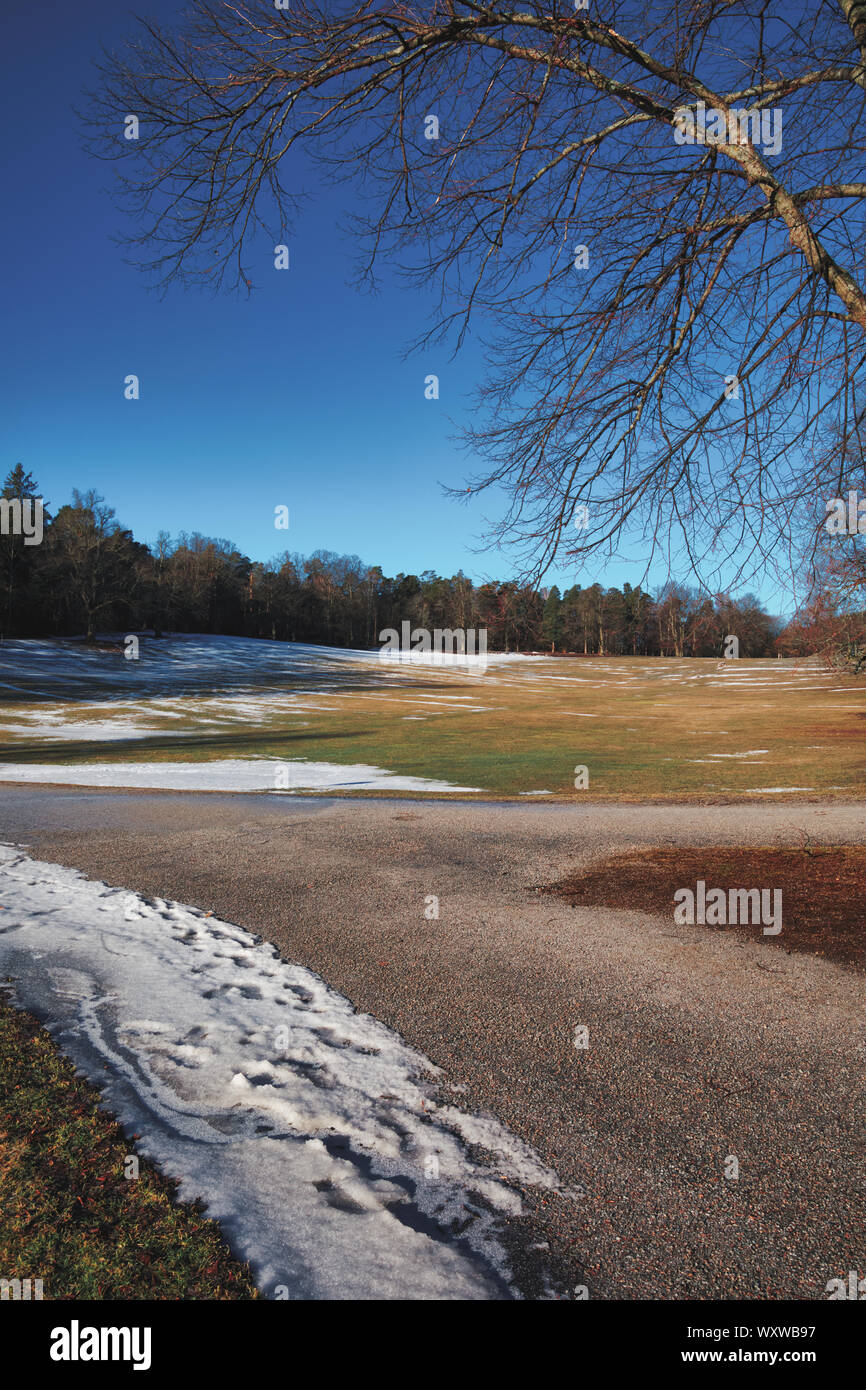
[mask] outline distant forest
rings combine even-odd
[[[204,632],[362,648],[378,646],[379,632],[407,621],[420,628],[487,628],[489,649],[616,655],[721,656],[727,636],[737,636],[740,656],[801,655],[820,646],[811,617],[787,625],[768,614],[754,597],[707,596],[673,582],[654,595],[638,587],[606,588],[599,584],[542,590],[510,580],[475,584],[461,572],[448,578],[429,571],[390,577],[356,557],[321,551],[305,557],[286,552],[267,562],[252,561],[228,541],[184,532],[174,540],[162,532],[152,547],[135,540],[100,496],[74,491],[72,503],[45,517],[42,543],[25,545],[23,535],[0,534],[1,636],[94,636],[108,631]],[[39,498],[38,483],[19,464],[7,476],[1,495],[8,499]]]

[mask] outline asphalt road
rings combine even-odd
[[[863,1066],[866,1055],[862,978],[822,959],[786,953],[782,941],[751,940],[628,910],[574,908],[535,891],[582,864],[631,847],[684,845],[866,842],[863,805],[560,806],[185,794],[131,794],[8,786],[0,788],[0,838],[31,846],[31,853],[143,893],[190,903],[256,931],[422,1049],[462,1091],[465,1108],[491,1111],[532,1145],[578,1195],[527,1199],[528,1219],[513,1228],[515,1259],[527,1292],[540,1292],[545,1271],[560,1290],[586,1284],[591,1299],[824,1298],[827,1281],[864,1267]],[[424,916],[429,894],[438,897],[438,921]],[[574,1047],[575,1028],[586,1027],[588,1047]],[[731,1156],[739,1162],[739,1178],[725,1177]]]

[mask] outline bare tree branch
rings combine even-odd
[[[790,519],[797,508],[819,506],[850,457],[866,356],[866,276],[863,263],[866,4],[857,0],[806,0],[793,12],[788,0],[616,0],[576,13],[568,0],[531,0],[522,12],[493,0],[439,0],[423,5],[293,0],[292,6],[196,0],[184,29],[171,35],[148,23],[127,51],[106,58],[90,117],[95,152],[123,161],[122,197],[138,224],[130,246],[158,281],[249,286],[263,235],[282,242],[300,206],[295,151],[301,149],[330,177],[351,179],[373,213],[354,222],[366,239],[362,275],[390,257],[414,283],[438,285],[438,314],[414,345],[420,350],[445,337],[458,345],[473,324],[485,335],[489,366],[466,443],[476,462],[464,497],[502,488],[510,503],[491,533],[535,577],[557,560],[618,553],[627,539],[671,561],[683,555],[709,587],[732,562],[745,572],[797,560]],[[123,141],[120,125],[128,112],[140,117],[140,140]],[[575,508],[588,507],[590,526],[575,530]]]

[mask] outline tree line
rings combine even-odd
[[[349,647],[377,647],[381,630],[407,621],[419,628],[487,628],[490,650],[671,657],[723,655],[726,639],[737,636],[740,656],[767,656],[787,648],[797,656],[809,649],[809,622],[800,615],[795,629],[767,613],[754,596],[707,595],[671,582],[654,595],[639,586],[605,587],[599,584],[542,590],[516,580],[475,583],[461,572],[446,578],[431,571],[390,577],[357,557],[320,550],[306,557],[286,552],[266,562],[253,561],[227,540],[186,532],[173,539],[163,531],[151,547],[137,540],[98,493],[77,491],[54,515],[44,510],[42,543],[27,545],[25,535],[0,534],[3,637],[82,636],[92,641],[99,632],[140,630],[217,633]],[[38,499],[37,481],[19,464],[8,474],[1,495],[7,499]]]

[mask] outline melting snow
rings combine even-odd
[[[773,793],[798,792],[813,791],[814,787],[761,787],[757,788],[745,788],[746,792],[751,793],[764,793],[768,794]]]
[[[231,792],[267,791],[276,794],[312,790],[402,790],[474,792],[482,789],[419,777],[398,775],[372,765],[358,764],[338,764],[300,760],[234,759],[195,762],[101,763],[64,764],[0,763],[0,781],[46,783],[147,789]]]
[[[764,749],[746,750],[740,753],[714,753],[707,755],[713,759],[720,759],[753,757],[761,754],[765,754],[770,750]]]
[[[14,979],[18,1001],[46,1020],[57,1041],[95,1085],[144,1154],[179,1179],[183,1201],[201,1196],[268,1296],[298,1299],[489,1299],[510,1295],[510,1271],[500,1238],[504,1220],[521,1209],[518,1186],[558,1187],[557,1179],[527,1146],[489,1117],[471,1116],[435,1100],[436,1070],[426,1058],[307,970],[282,961],[275,950],[236,926],[174,902],[144,899],[0,844],[0,970]],[[495,1169],[470,1159],[466,1145],[478,1143],[496,1154]]]

